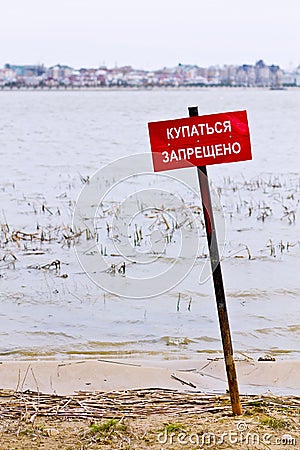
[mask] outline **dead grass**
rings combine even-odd
[[[238,417],[232,415],[228,397],[208,396],[198,393],[179,393],[175,391],[151,390],[137,390],[105,393],[83,393],[70,397],[63,397],[29,392],[23,393],[1,391],[0,402],[0,449],[6,450],[21,449],[75,450],[104,449],[141,450],[145,449],[162,450],[197,449],[201,448],[222,449],[273,449],[300,448],[300,397],[242,396],[243,415]]]

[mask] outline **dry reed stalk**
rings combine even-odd
[[[36,416],[41,416],[56,419],[64,418],[71,419],[87,419],[134,417],[145,417],[152,414],[169,414],[173,415],[184,414],[193,414],[225,412],[227,414],[231,414],[230,402],[227,396],[194,392],[180,392],[172,390],[156,389],[142,389],[136,390],[101,392],[79,392],[75,395],[69,396],[63,396],[27,391],[21,393],[9,390],[0,390],[0,413],[2,418],[29,420],[35,420]],[[261,406],[270,411],[286,409],[291,410],[299,410],[300,397],[293,397],[259,396],[241,396],[243,408],[252,408],[256,406]]]

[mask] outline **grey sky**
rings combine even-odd
[[[25,64],[45,63],[47,66],[58,63],[64,63],[76,67],[97,66],[103,63],[109,67],[129,64],[136,68],[148,69],[174,66],[181,62],[207,66],[211,64],[231,64],[253,63],[262,58],[269,64],[278,64],[284,68],[300,65],[300,0],[247,0],[189,0],[184,2],[176,0],[153,0],[149,1],[135,0],[22,0],[2,1],[0,20],[0,67],[7,62]]]

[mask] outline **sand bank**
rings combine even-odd
[[[22,392],[28,390],[37,391],[47,394],[71,395],[79,391],[105,391],[150,388],[172,389],[180,391],[190,391],[221,394],[225,394],[227,387],[227,382],[223,360],[157,361],[99,360],[72,360],[70,361],[12,361],[0,363],[0,389],[10,389]],[[240,389],[240,394],[257,394],[272,393],[278,395],[300,395],[300,361],[259,362],[238,360],[236,364]]]

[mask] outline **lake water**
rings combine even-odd
[[[111,256],[117,240],[107,233],[107,224],[114,216],[114,209],[134,190],[164,189],[163,203],[168,203],[168,195],[174,194],[182,198],[197,220],[200,239],[196,262],[190,273],[178,284],[151,298],[123,298],[103,290],[86,275],[74,251],[90,236],[74,237],[73,214],[77,199],[86,179],[110,163],[121,157],[150,152],[147,125],[149,121],[186,117],[188,106],[198,105],[202,114],[247,109],[252,145],[253,161],[208,167],[224,237],[222,263],[235,355],[255,357],[271,354],[277,358],[300,358],[300,284],[299,279],[300,233],[299,205],[300,197],[300,145],[298,128],[300,116],[300,90],[273,91],[261,89],[203,89],[186,90],[118,90],[58,92],[6,91],[0,93],[0,150],[1,162],[0,193],[0,354],[2,359],[86,357],[198,358],[206,355],[222,356],[222,351],[212,282],[198,283],[199,275],[206,262],[207,249],[203,232],[199,199],[181,185],[159,174],[133,177],[106,194],[103,211],[98,216],[101,249],[108,267],[121,264],[122,258]],[[147,246],[147,229],[164,234],[164,220],[154,215],[136,219],[145,234],[140,249],[145,265],[128,264],[126,275],[107,273],[109,284],[122,286],[131,277],[155,276],[168,267],[176,252],[179,237],[175,230],[164,256],[150,261]],[[196,169],[184,169],[192,183],[196,187]],[[134,236],[136,223],[132,222],[131,227]],[[60,267],[52,263],[60,260]]]

